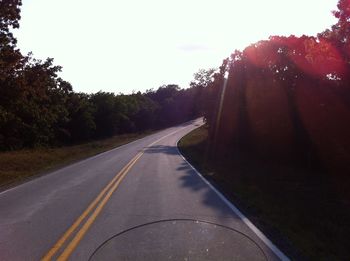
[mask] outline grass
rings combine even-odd
[[[301,260],[350,260],[350,207],[348,194],[339,188],[350,186],[350,178],[343,177],[339,178],[342,182],[333,177],[308,172],[294,167],[255,161],[241,155],[239,161],[232,160],[232,155],[215,163],[206,156],[208,131],[205,126],[193,131],[179,141],[179,147],[184,156],[214,185],[243,211],[248,218],[260,229],[284,252],[292,259]],[[343,186],[337,186],[340,182]]]
[[[43,148],[27,149],[16,151],[0,152],[0,188],[5,189],[34,177],[83,159],[111,149],[125,144],[150,134],[152,132],[146,132],[144,133],[140,133],[120,135],[105,139],[82,144],[78,145],[55,148]]]

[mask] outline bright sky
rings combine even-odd
[[[23,0],[21,27],[16,33],[18,45],[24,54],[32,50],[36,58],[54,57],[56,64],[63,66],[61,77],[71,83],[75,91],[91,93],[101,90],[118,93],[129,93],[158,87],[164,84],[178,84],[182,87],[187,87],[195,72],[201,68],[218,67],[224,58],[229,56],[236,49],[242,49],[250,44],[267,38],[271,35],[315,35],[335,23],[331,11],[336,9],[337,0],[198,0],[36,0]]]

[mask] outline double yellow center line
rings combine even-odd
[[[42,259],[44,261],[52,260],[56,253],[64,246],[66,242],[78,228],[85,219],[86,219],[85,223],[81,227],[75,234],[75,235],[68,244],[57,259],[58,260],[67,260],[87,232],[98,216],[112,195],[129,171],[134,165],[137,161],[144,153],[145,149],[144,149],[138,153],[126,164],[121,171],[117,173],[115,177],[111,180],[85,210],[47,253]],[[163,139],[180,131],[188,127],[183,127],[165,136],[146,146],[146,148],[151,146],[155,144]]]

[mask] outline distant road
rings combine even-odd
[[[202,124],[202,120],[198,120],[167,129],[120,147],[68,166],[21,185],[0,193],[0,260],[37,260],[41,259],[80,260],[106,260],[110,257],[151,260],[180,260],[202,260],[206,259],[227,260],[279,260],[272,250],[242,220],[186,162],[179,153],[176,144],[181,137]],[[113,236],[134,227],[136,228],[113,238]],[[102,243],[111,238],[111,240],[95,251]]]

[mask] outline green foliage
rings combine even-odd
[[[128,95],[100,92],[90,95],[74,92],[71,85],[58,76],[62,67],[54,65],[52,57],[42,61],[34,58],[30,52],[26,57],[16,48],[16,40],[10,30],[19,27],[21,1],[11,0],[0,1],[0,150],[11,150],[25,147],[46,146],[54,146],[79,142],[108,137],[118,134],[142,131],[164,127],[190,119],[199,115],[199,110],[193,107],[194,99],[198,92],[191,90],[182,90],[176,85],[161,86],[157,91],[151,91],[144,94],[139,93]]]
[[[69,142],[80,142],[85,141],[91,139],[96,131],[96,127],[94,115],[96,110],[96,108],[90,100],[88,95],[81,93],[70,93],[68,98],[66,102],[68,111],[69,112],[68,121],[66,128],[69,134]]]
[[[303,169],[324,171],[344,175],[349,172],[350,149],[349,126],[350,119],[349,106],[350,102],[349,29],[350,6],[349,1],[340,0],[338,6],[339,10],[333,13],[339,20],[332,28],[321,33],[316,37],[305,36],[297,37],[292,35],[288,37],[274,36],[267,40],[250,45],[242,52],[237,51],[224,61],[218,73],[214,74],[214,79],[205,90],[204,115],[209,125],[210,151],[212,158],[230,157],[237,160],[247,154],[253,159],[271,162],[278,162]]]
[[[282,220],[280,213],[290,213],[294,215],[286,222],[291,224],[293,236],[304,241],[301,251],[309,259],[343,260],[348,259],[348,224],[349,216],[348,205],[350,201],[349,185],[350,161],[350,36],[350,1],[340,0],[335,15],[339,20],[332,28],[321,33],[317,37],[307,36],[296,37],[292,35],[288,37],[273,36],[266,40],[250,45],[241,52],[237,51],[224,61],[219,71],[214,76],[214,80],[205,90],[204,114],[208,124],[208,136],[204,161],[217,170],[224,169],[215,178],[224,182],[231,191],[239,192],[238,183],[247,184],[241,192],[258,195],[271,195],[271,198],[281,199],[279,213],[276,223]],[[332,215],[324,215],[324,206],[331,210]],[[258,188],[249,192],[249,186]],[[329,241],[330,237],[338,240]],[[320,235],[324,238],[317,241]]]
[[[0,2],[0,46],[2,50],[5,47],[15,47],[16,43],[16,40],[10,30],[12,28],[19,28],[20,12],[21,0],[3,0],[1,1]]]
[[[345,260],[349,258],[348,244],[349,210],[350,134],[350,1],[340,0],[335,15],[339,20],[332,28],[321,33],[317,37],[307,36],[273,36],[266,40],[250,45],[241,52],[237,51],[224,61],[219,71],[213,76],[214,80],[204,90],[204,113],[208,126],[208,133],[204,142],[198,140],[196,149],[196,136],[192,133],[183,145],[203,170],[210,169],[211,176],[219,186],[227,192],[239,197],[243,203],[251,203],[257,215],[250,209],[246,211],[264,223],[270,223],[267,232],[276,226],[300,252],[307,259]],[[325,205],[330,211],[324,212]]]

